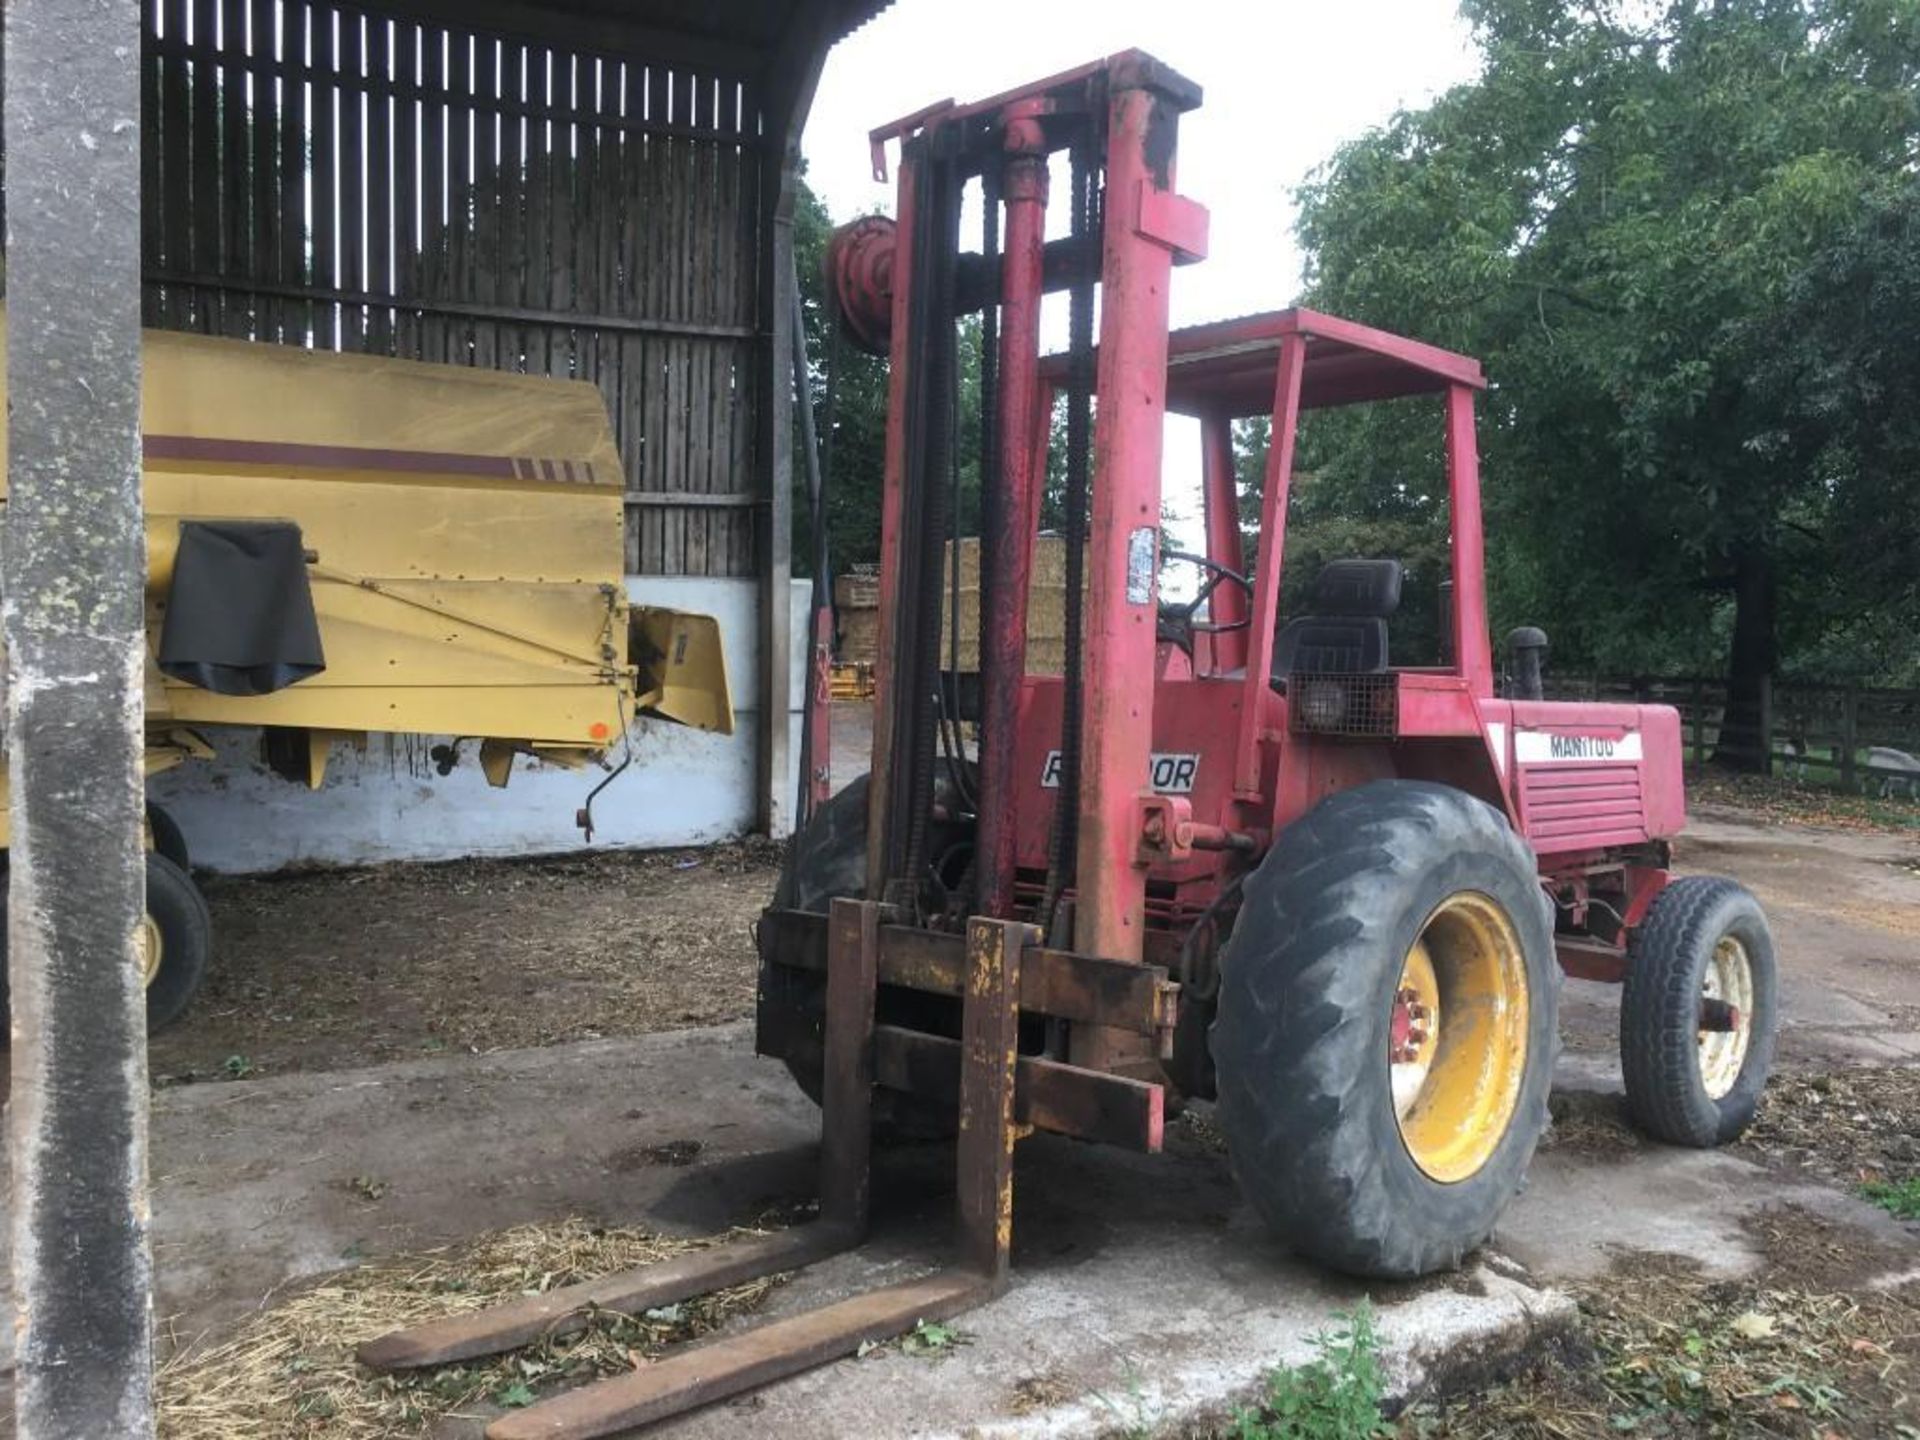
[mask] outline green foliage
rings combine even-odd
[[[830,468],[825,499],[832,569],[837,572],[878,558],[887,396],[887,366],[884,358],[868,356],[838,341],[825,303],[824,258],[834,224],[823,203],[802,180],[794,205],[794,245],[802,298],[817,429],[824,460]],[[793,562],[796,575],[811,574],[813,552],[812,519],[797,425],[795,442]],[[828,364],[834,367],[833,434],[827,434],[826,388]]]
[[[794,244],[802,297],[816,425],[826,474],[825,499],[831,566],[836,573],[879,558],[889,368],[884,357],[868,356],[838,338],[827,305],[824,272],[825,254],[835,223],[820,198],[801,180],[794,208]],[[978,534],[980,475],[981,332],[977,318],[960,323],[958,338],[958,477],[960,534]],[[811,516],[800,437],[795,429],[793,570],[799,575],[810,575],[813,552]],[[831,434],[828,430],[827,385],[830,366],[834,389]]]
[[[955,1327],[944,1323],[922,1320],[917,1322],[912,1330],[900,1338],[900,1349],[904,1355],[935,1356],[949,1352],[956,1346],[967,1343],[969,1337]]]
[[[1901,1220],[1920,1220],[1920,1176],[1913,1176],[1900,1181],[1872,1182],[1861,1187],[1863,1196]]]
[[[536,1398],[534,1391],[524,1381],[516,1381],[495,1392],[493,1397],[495,1402],[504,1408],[522,1408],[532,1405]]]
[[[1162,1430],[1163,1407],[1152,1399],[1145,1379],[1139,1367],[1131,1357],[1123,1357],[1121,1362],[1125,1396],[1118,1400],[1098,1390],[1089,1391],[1090,1396],[1115,1418],[1111,1433],[1116,1433],[1124,1440],[1150,1440]]]
[[[1920,320],[1920,7],[1907,0],[1594,0],[1469,0],[1466,9],[1485,59],[1481,77],[1343,147],[1303,190],[1300,232],[1308,257],[1309,303],[1481,356],[1493,384],[1481,407],[1495,631],[1520,622],[1547,624],[1560,659],[1612,668],[1773,668],[1783,645],[1791,667],[1902,678],[1920,663],[1915,509],[1920,439],[1911,404]],[[1437,428],[1353,414],[1322,416],[1300,459],[1331,501],[1388,483],[1404,487],[1355,519],[1420,521],[1433,556]],[[1885,557],[1862,553],[1897,527]]]
[[[1262,1407],[1237,1411],[1228,1434],[1232,1440],[1366,1440],[1391,1433],[1380,1411],[1385,1390],[1371,1308],[1365,1300],[1353,1312],[1337,1315],[1334,1329],[1313,1337],[1317,1357],[1303,1366],[1277,1369],[1269,1375]]]
[[[1327,561],[1344,558],[1396,558],[1408,569],[1401,608],[1390,631],[1393,664],[1433,665],[1441,659],[1442,583],[1450,573],[1441,412],[1436,402],[1424,401],[1309,414],[1301,422],[1286,517],[1286,553],[1281,586],[1281,611],[1286,617],[1306,613],[1311,583]],[[1247,531],[1249,565],[1259,548],[1260,512],[1271,423],[1263,417],[1241,422],[1235,429],[1235,460],[1243,526]]]
[[[893,1341],[862,1341],[856,1352],[858,1359],[894,1347],[903,1355],[929,1359],[943,1358],[952,1353],[956,1347],[970,1343],[972,1336],[952,1325],[923,1319],[916,1322],[913,1328]]]

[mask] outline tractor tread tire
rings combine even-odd
[[[1764,1089],[1776,1041],[1777,1005],[1776,956],[1771,934],[1757,900],[1739,882],[1723,877],[1686,877],[1671,882],[1657,897],[1631,939],[1620,1013],[1620,1052],[1629,1114],[1639,1128],[1653,1138],[1677,1146],[1709,1149],[1735,1140],[1751,1122]],[[1751,1039],[1742,1070],[1728,1094],[1717,1101],[1707,1094],[1699,1069],[1697,1016],[1705,968],[1720,937],[1738,926],[1747,951],[1754,989]]]
[[[827,913],[834,898],[862,895],[865,888],[869,777],[863,774],[833,795],[791,840],[771,901],[772,908]],[[872,1130],[877,1142],[903,1144],[945,1138],[955,1133],[957,1114],[911,1095],[876,1087],[873,1095]],[[805,1013],[817,1033],[824,1029],[825,974],[806,975],[774,963],[768,951],[770,940],[762,938],[759,978],[760,1004]],[[816,1105],[821,1104],[824,1080],[822,1056],[817,1052],[803,1056],[789,1054],[783,1061],[795,1083]]]
[[[1519,1189],[1548,1116],[1548,1091],[1558,1047],[1557,1010],[1560,976],[1552,946],[1549,906],[1537,883],[1535,858],[1501,813],[1462,790],[1430,783],[1386,779],[1331,796],[1286,830],[1245,885],[1244,904],[1222,958],[1222,982],[1211,1045],[1218,1074],[1218,1113],[1241,1189],[1275,1235],[1316,1261],[1358,1276],[1401,1279],[1454,1267],[1490,1235],[1502,1210]],[[1407,1152],[1394,1115],[1385,1029],[1405,956],[1438,900],[1468,887],[1489,894],[1507,914],[1523,950],[1529,995],[1528,1060],[1506,1134],[1479,1172],[1453,1185],[1430,1180]]]
[[[866,883],[866,846],[869,776],[862,775],[834,794],[816,812],[811,821],[791,838],[771,902],[775,907],[826,913],[833,898],[861,895]]]

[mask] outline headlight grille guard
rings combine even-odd
[[[1398,677],[1391,673],[1355,674],[1295,672],[1287,681],[1289,727],[1294,733],[1382,738],[1393,738],[1397,733]]]

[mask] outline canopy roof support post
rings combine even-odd
[[[12,1033],[11,1208],[17,1431],[23,1440],[151,1436],[151,1270],[147,1184],[147,1070],[141,936],[144,895],[142,791],[144,544],[140,460],[140,7],[135,0],[12,0],[5,6],[10,408],[3,623],[10,656],[6,708],[11,797],[8,941]]]
[[[782,35],[773,48],[756,90],[763,97],[760,205],[762,235],[757,260],[760,303],[756,454],[757,484],[765,501],[757,554],[760,582],[758,634],[761,706],[756,735],[756,829],[778,839],[794,828],[797,790],[792,772],[791,724],[793,693],[791,582],[794,346],[804,344],[804,337],[793,333],[794,297],[793,207],[801,168],[800,139],[826,53],[835,36],[835,7],[823,0],[794,4]]]
[[[793,314],[795,310],[792,211],[797,168],[797,134],[792,144],[768,147],[761,197],[763,229],[761,271],[766,318],[760,374],[764,382],[759,396],[761,476],[766,502],[759,558],[761,585],[758,638],[761,702],[757,740],[758,829],[772,838],[784,837],[793,829],[796,792],[791,782],[791,706],[793,383]]]

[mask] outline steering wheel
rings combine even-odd
[[[1160,621],[1185,630],[1188,634],[1220,634],[1248,628],[1254,585],[1247,577],[1204,555],[1171,550],[1162,552],[1162,563],[1187,561],[1206,573],[1192,600],[1160,606]],[[1230,622],[1196,621],[1194,615],[1221,584],[1228,581],[1238,585],[1247,597],[1249,617]]]

